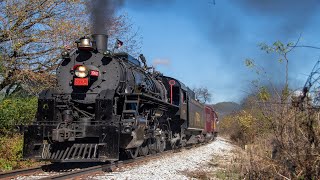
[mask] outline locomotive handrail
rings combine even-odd
[[[34,124],[36,125],[40,123],[62,123],[58,121],[35,121]],[[79,121],[71,121],[79,124],[85,124],[85,122]],[[100,122],[102,121],[90,121],[90,123],[95,123]],[[55,126],[57,125],[53,124],[51,124]],[[100,125],[98,124],[97,124],[95,125]]]
[[[143,93],[121,93],[120,95],[135,96],[141,96],[146,97],[159,102],[164,104],[169,105],[176,108],[179,108],[179,106],[172,104],[166,102],[156,98],[147,94]]]
[[[93,93],[87,92],[85,93],[52,93],[52,96],[59,96],[57,95],[61,96],[66,95],[81,94],[98,94],[100,93],[95,93],[91,92]]]

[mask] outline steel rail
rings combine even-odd
[[[58,180],[68,179],[77,177],[87,174],[91,173],[98,172],[102,171],[102,167],[104,166],[98,165],[100,166],[95,166],[86,168],[84,169],[72,171],[67,173],[63,173],[58,175],[51,176],[43,178],[40,179],[42,180],[49,180],[53,179]]]
[[[161,157],[159,156],[164,155],[172,152],[172,150],[168,150],[170,151],[163,151],[165,152],[150,155],[138,157],[134,159],[130,159],[123,161],[118,161],[112,162],[114,163],[100,165],[86,168],[65,173],[53,176],[43,178],[40,180],[56,180],[73,179],[79,177],[80,177],[94,173],[107,172],[112,172],[114,167],[120,168],[124,167],[130,164],[139,163],[145,161],[151,160],[154,158]]]
[[[20,169],[16,170],[0,173],[0,179],[7,179],[17,176],[21,175],[25,175],[37,172],[43,171],[41,166],[32,168]]]
[[[207,144],[205,143],[200,143],[189,147],[189,146],[182,148],[172,150],[168,150],[160,153],[150,154],[146,156],[141,156],[134,159],[129,159],[122,161],[117,161],[113,162],[113,163],[100,165],[86,168],[65,173],[53,176],[43,178],[40,180],[57,180],[72,179],[76,179],[81,177],[85,177],[90,174],[96,173],[107,172],[113,172],[113,169],[117,167],[118,168],[122,168],[131,164],[139,163],[157,158],[167,154],[176,153],[174,152],[179,152],[184,149],[187,150],[196,148],[201,147],[201,146]]]
[[[42,178],[40,179],[43,180],[55,180],[72,179],[77,177],[81,177],[94,173],[107,172],[111,172],[116,168],[122,168],[128,165],[138,163],[155,159],[164,155],[176,152],[179,152],[184,149],[187,150],[199,147],[207,143],[201,143],[191,146],[189,146],[182,148],[172,150],[168,150],[160,153],[150,154],[146,156],[141,156],[134,159],[129,159],[122,161],[116,161],[112,163],[108,164],[104,164],[81,169],[55,175]],[[0,179],[11,179],[16,176],[20,176],[27,175],[38,172],[43,172],[43,167],[45,166],[40,166],[38,167],[30,168],[15,170],[7,172],[0,173]]]

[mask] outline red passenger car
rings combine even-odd
[[[216,127],[218,120],[218,116],[217,114],[212,107],[206,105],[205,108],[204,113],[205,111],[205,117],[206,121],[205,125],[204,130],[206,134],[209,133],[211,133],[215,135],[216,137],[217,131],[217,125]]]

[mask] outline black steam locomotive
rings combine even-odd
[[[77,42],[77,49],[62,52],[62,61],[57,71],[57,87],[40,92],[36,120],[33,124],[24,128],[24,145],[23,152],[24,158],[47,160],[54,162],[101,162],[118,160],[120,155],[124,154],[130,158],[148,155],[146,154],[161,152],[168,148],[175,148],[190,144],[212,140],[215,134],[217,116],[211,107],[201,104],[195,100],[194,93],[182,83],[173,78],[164,76],[159,73],[148,68],[144,56],[140,54],[140,61],[125,53],[115,53],[107,50],[107,35],[96,34],[89,37],[80,38]]]

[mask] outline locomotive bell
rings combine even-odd
[[[91,42],[90,38],[86,37],[83,37],[82,39],[81,37],[79,41],[77,41],[77,46],[79,50],[93,50],[92,42]]]

